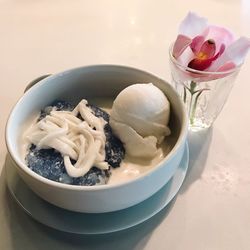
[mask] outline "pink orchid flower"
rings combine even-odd
[[[231,70],[243,63],[250,46],[250,38],[242,37],[236,40],[231,32],[225,28],[207,24],[209,22],[204,18],[199,16],[194,13],[190,12],[181,23],[179,29],[179,34],[173,46],[172,54],[179,64],[185,67],[195,70],[209,72],[222,72]]]

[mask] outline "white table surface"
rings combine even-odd
[[[187,1],[175,0],[119,0],[87,0],[83,1],[51,0],[0,0],[0,7],[0,115],[0,229],[0,250],[19,249],[143,249],[151,250],[158,249],[186,249],[199,250],[250,249],[250,108],[249,104],[250,92],[250,54],[236,81],[227,104],[211,129],[202,133],[189,135],[190,157],[189,172],[179,194],[169,207],[148,221],[131,229],[116,233],[89,237],[71,235],[50,229],[37,223],[27,216],[10,198],[6,188],[3,168],[7,152],[4,140],[4,127],[11,108],[21,95],[27,83],[38,76],[49,73],[54,73],[73,67],[84,65],[107,63],[128,65],[144,69],[165,79],[170,80],[168,60],[168,46],[175,37],[179,21],[191,10],[209,18],[210,22],[227,27],[235,31],[237,35],[245,35],[250,37],[250,0],[191,0]]]

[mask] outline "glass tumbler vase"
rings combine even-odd
[[[188,67],[182,66],[172,55],[170,52],[170,63],[172,83],[181,97],[187,109],[189,117],[189,130],[195,131],[210,127],[213,123],[221,111],[224,105],[227,100],[234,83],[236,77],[239,71],[241,66],[236,67],[230,70],[221,72],[211,72],[195,70]]]

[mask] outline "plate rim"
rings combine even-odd
[[[181,164],[185,165],[181,172],[181,176],[177,177],[177,171],[174,176],[158,191],[150,197],[144,201],[138,204],[128,208],[122,210],[106,213],[97,214],[100,216],[104,216],[108,214],[112,216],[112,214],[125,212],[132,211],[132,209],[155,197],[159,194],[162,189],[166,188],[167,183],[168,185],[174,178],[179,178],[177,187],[175,187],[175,190],[168,194],[165,202],[163,203],[156,209],[154,211],[132,223],[124,223],[119,227],[115,226],[114,228],[99,230],[94,231],[93,229],[88,232],[83,230],[67,230],[64,228],[58,227],[52,223],[49,224],[40,219],[39,220],[39,216],[34,216],[34,214],[26,208],[25,204],[22,203],[15,193],[15,192],[11,186],[9,178],[11,178],[9,172],[8,168],[6,168],[6,181],[8,189],[13,199],[21,208],[24,212],[37,222],[48,227],[59,231],[76,234],[87,235],[91,235],[104,234],[116,232],[124,230],[133,227],[142,223],[148,220],[157,214],[167,206],[173,199],[178,193],[185,179],[188,168],[189,162],[189,150],[188,143],[186,140],[185,146],[184,153],[181,161],[177,169],[177,170],[181,168]],[[51,204],[49,204],[56,209],[64,211],[67,213],[79,214],[79,216],[87,216],[92,215],[87,213],[79,213],[62,209]],[[37,198],[41,200],[41,202],[48,203],[35,194],[33,192],[26,184],[22,181],[24,185],[28,188],[29,192],[32,192]],[[11,166],[14,170],[14,174],[18,176],[17,178],[21,179],[13,165]],[[12,165],[10,161],[8,162]]]

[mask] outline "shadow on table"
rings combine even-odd
[[[144,249],[151,236],[152,232],[159,226],[171,210],[175,202],[175,199],[165,208],[160,212],[147,221],[129,229],[113,233],[98,235],[80,235],[61,232],[50,228],[38,223],[29,217],[17,204],[6,187],[5,180],[5,169],[7,165],[5,163],[0,179],[1,188],[5,187],[1,190],[4,214],[0,215],[4,217],[6,221],[8,236],[11,242],[9,243],[13,250],[22,249],[28,250],[33,249],[41,250],[46,249],[59,249],[63,250],[74,249],[103,250],[107,249],[110,250]],[[4,242],[8,239],[2,239],[2,244],[5,245]]]
[[[212,127],[209,127],[211,128],[195,132],[189,131],[188,135],[189,153],[189,165],[186,177],[182,186],[180,190],[180,193],[185,193],[192,184],[193,183],[200,178],[203,172],[206,162],[210,144],[211,143],[212,135]]]
[[[78,249],[101,250],[107,249],[110,250],[117,250],[140,249],[144,249],[151,236],[152,233],[155,229],[165,218],[173,206],[175,199],[168,206],[159,213],[147,221],[143,223],[132,228],[117,232],[108,234],[87,236],[71,234],[64,233],[53,230],[49,230],[44,228],[44,232],[46,232],[51,237],[55,237],[59,240],[63,240],[66,245],[70,244],[70,247],[74,247],[74,249]]]

